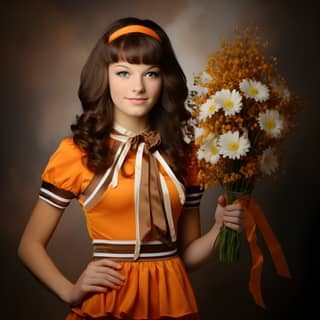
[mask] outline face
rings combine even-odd
[[[134,120],[147,118],[150,111],[156,103],[160,95],[162,83],[161,71],[159,67],[157,66],[141,64],[132,64],[120,61],[120,62],[110,64],[108,71],[110,92],[114,105],[114,109],[115,121],[119,118],[127,120],[134,119]]]

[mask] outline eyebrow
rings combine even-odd
[[[125,65],[119,64],[114,64],[114,67],[120,67],[128,69],[130,69],[130,67]],[[145,70],[149,70],[155,68],[160,68],[160,66],[158,65],[152,65]]]

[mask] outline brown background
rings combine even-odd
[[[267,310],[263,310],[254,304],[247,288],[250,265],[250,258],[246,242],[243,240],[241,261],[231,266],[218,264],[212,257],[206,266],[190,274],[198,298],[202,319],[285,319],[298,313],[310,313],[316,302],[309,291],[312,286],[317,291],[319,263],[315,262],[318,254],[319,174],[318,168],[319,158],[319,69],[318,46],[319,30],[318,13],[314,1],[302,1],[297,4],[291,1],[234,0],[214,1],[199,0],[157,1],[40,1],[14,1],[1,7],[1,59],[2,63],[1,72],[1,198],[2,209],[1,234],[1,319],[63,319],[68,307],[35,280],[17,259],[16,250],[22,232],[36,199],[40,183],[40,175],[50,154],[56,147],[59,140],[69,133],[69,126],[80,109],[77,93],[80,71],[97,38],[112,20],[129,15],[154,19],[167,30],[181,64],[191,84],[193,73],[202,70],[208,55],[218,47],[220,37],[231,35],[234,25],[245,26],[256,22],[260,26],[261,36],[271,42],[270,53],[279,58],[279,69],[288,80],[292,90],[309,102],[309,107],[299,115],[299,127],[284,144],[286,172],[276,181],[266,180],[259,182],[254,193],[256,198],[265,210],[268,220],[283,246],[293,276],[292,280],[283,279],[276,275],[270,256],[259,234],[259,241],[265,257],[262,279],[263,294],[267,305]],[[67,210],[49,246],[50,253],[59,267],[70,279],[75,280],[90,257],[90,243],[86,233],[85,222],[78,205],[74,203]],[[213,206],[221,190],[217,187],[207,191],[201,205],[202,232],[207,231],[213,220]]]

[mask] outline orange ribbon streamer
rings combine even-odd
[[[245,230],[251,253],[252,261],[249,283],[249,289],[256,303],[261,307],[266,308],[261,291],[261,273],[264,260],[262,252],[257,243],[256,229],[259,229],[261,233],[272,258],[277,274],[284,277],[291,278],[291,275],[283,251],[279,242],[266,219],[263,210],[253,198],[249,196],[246,196],[236,201],[241,203],[245,211]]]

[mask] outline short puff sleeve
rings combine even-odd
[[[186,200],[184,206],[184,208],[196,208],[200,206],[200,202],[203,195],[204,191],[201,185],[200,181],[198,177],[198,166],[197,168],[195,161],[192,165],[190,164],[187,169],[187,175],[184,180],[185,181],[186,195]]]
[[[51,156],[41,176],[42,182],[39,194],[39,198],[40,198],[53,206],[61,209],[65,209],[73,198],[77,197],[81,193],[82,175],[84,168],[82,162],[83,153],[75,143],[74,143],[72,138],[65,138],[60,143],[57,149]]]

